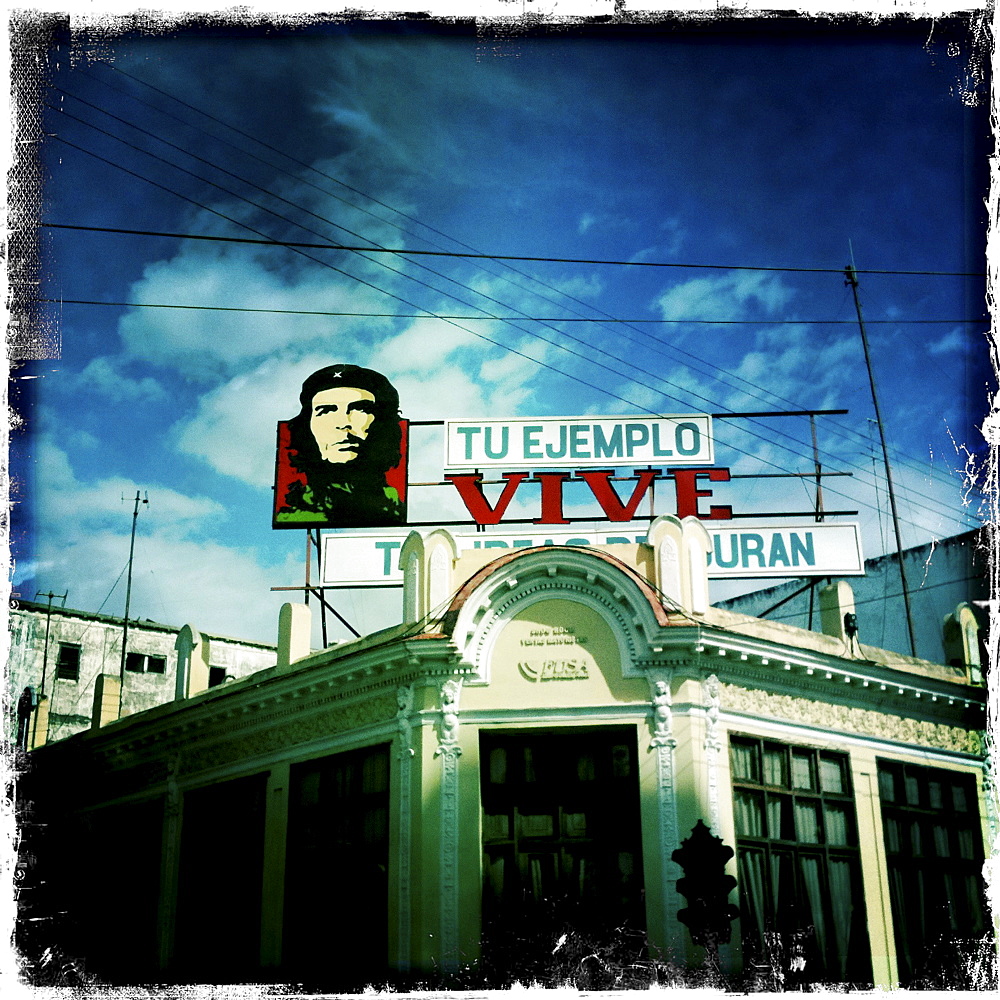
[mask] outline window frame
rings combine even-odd
[[[82,656],[82,646],[80,643],[64,642],[60,642],[57,654],[55,666],[55,678],[58,680],[64,680],[75,683],[79,682],[80,674],[80,668]],[[72,676],[68,676],[63,672],[66,668],[63,662],[63,654],[64,650],[75,650],[75,659]]]

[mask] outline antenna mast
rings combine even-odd
[[[119,708],[117,717],[121,718],[123,706],[125,667],[127,654],[127,644],[132,576],[132,572],[136,526],[140,502],[148,504],[148,496],[140,499],[140,492],[137,490],[134,502],[133,520],[131,530],[130,548],[128,565],[126,595],[120,666]]]
[[[916,645],[909,593],[903,557],[903,550],[894,489],[886,443],[884,428],[877,394],[867,335],[858,290],[857,272],[854,264],[853,249],[851,247],[851,263],[845,270],[846,279],[852,290],[858,319],[877,425],[879,433],[897,550],[900,576],[911,651],[912,656],[916,657]]]

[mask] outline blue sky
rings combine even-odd
[[[971,84],[968,35],[946,23],[825,28],[651,26],[619,32],[555,28],[500,39],[455,26],[359,22],[258,33],[240,28],[63,40],[52,48],[45,117],[43,219],[46,224],[564,259],[527,262],[288,249],[215,241],[48,228],[42,232],[44,318],[61,335],[62,357],[25,364],[12,373],[23,424],[15,436],[14,588],[23,597],[68,591],[68,606],[121,614],[134,491],[149,493],[138,520],[132,611],[138,616],[259,639],[273,639],[281,595],[268,588],[301,583],[304,535],[269,528],[275,421],[292,416],[302,378],[336,361],[369,365],[391,377],[407,418],[849,409],[816,421],[823,469],[854,474],[824,481],[828,509],[857,509],[867,556],[893,547],[874,415],[851,292],[841,272],[853,247],[907,546],[975,527],[983,513],[968,476],[985,458],[978,426],[993,395],[982,278],[961,275],[985,270],[988,92]],[[717,420],[716,463],[746,475],[812,471],[808,419]],[[715,491],[738,512],[808,510],[814,499],[807,480],[743,479]],[[337,608],[362,632],[396,621],[400,592],[337,593]],[[439,479],[443,446],[438,431],[414,430],[411,480]],[[413,491],[411,520],[462,515],[451,488]],[[82,301],[214,307],[194,309],[78,304]],[[296,315],[274,309],[363,315]]]

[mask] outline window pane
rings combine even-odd
[[[817,804],[811,802],[795,801],[795,824],[797,840],[804,843],[819,843],[819,825]]]
[[[964,785],[956,784],[952,786],[952,801],[955,811],[964,812],[968,811],[968,798],[966,793],[966,789]]]
[[[886,851],[892,853],[898,853],[901,849],[900,824],[898,820],[891,818],[887,818],[885,824],[885,831]]]
[[[769,745],[764,746],[763,755],[763,771],[765,784],[783,787],[788,787],[787,756],[785,749],[779,746]]]
[[[733,739],[731,743],[731,758],[734,780],[745,781],[759,783],[759,773],[757,765],[757,744]]]
[[[905,777],[905,792],[907,805],[919,805],[919,788],[917,776],[908,773]]]
[[[510,834],[509,827],[509,816],[505,813],[498,814],[484,814],[483,819],[483,838],[489,840],[495,840],[499,839],[504,840],[509,839]]]
[[[491,750],[489,756],[489,779],[492,784],[502,784],[506,782],[507,774],[507,752],[505,748],[496,747]]]
[[[630,755],[628,746],[622,745],[617,745],[612,748],[612,769],[613,777],[618,778],[625,778],[629,776],[631,772]]]
[[[519,832],[522,837],[548,837],[553,835],[553,816],[549,813],[541,814],[523,814],[519,816]]]
[[[879,792],[882,799],[886,802],[891,803],[895,801],[895,776],[893,772],[886,769],[880,769],[878,774],[879,788]]]
[[[820,760],[820,775],[821,787],[824,792],[843,794],[846,790],[846,785],[844,772],[845,760],[838,758],[832,758],[824,755]]]
[[[140,673],[144,672],[144,662],[145,658],[143,654],[131,652],[126,655],[125,670]]]
[[[165,674],[166,659],[163,657],[149,656],[147,662],[147,672]]]
[[[935,780],[928,781],[928,794],[930,807],[934,809],[939,809],[943,808],[943,791],[942,782]]]
[[[934,848],[935,854],[940,857],[946,857],[950,855],[950,850],[948,832],[946,827],[936,823],[932,828]]]
[[[792,779],[793,787],[797,789],[815,790],[815,782],[812,753],[807,752],[792,752]]]
[[[973,831],[967,828],[960,828],[958,831],[958,841],[960,858],[969,859],[975,859],[976,855],[975,850],[975,843]]]
[[[767,796],[766,805],[767,829],[767,836],[772,839],[788,839],[788,833],[783,831],[782,814],[784,805],[786,800],[781,796],[772,794]]]
[[[596,767],[593,753],[585,752],[580,754],[577,760],[576,776],[579,781],[584,782],[594,781],[596,774]]]
[[[839,804],[827,804],[825,809],[826,839],[827,844],[835,846],[846,846],[854,842],[850,825],[847,806]]]
[[[734,797],[734,809],[737,834],[748,836],[759,837],[763,836],[763,805],[760,794],[743,790],[736,790]]]

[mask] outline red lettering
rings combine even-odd
[[[576,475],[588,484],[597,501],[610,521],[630,521],[647,489],[659,473],[657,469],[647,469],[638,471],[638,482],[627,504],[623,506],[616,491],[610,482],[611,471],[580,471]]]
[[[541,517],[532,523],[539,524],[567,524],[571,522],[564,517],[562,507],[563,490],[561,484],[571,477],[569,473],[553,472],[551,473],[536,473],[533,478],[541,483]]]
[[[518,487],[528,476],[527,472],[502,473],[502,478],[508,481],[494,508],[490,506],[481,488],[482,473],[445,475],[445,479],[453,483],[474,520],[479,524],[496,524],[500,522]]]
[[[707,514],[700,513],[698,507],[698,498],[712,496],[712,490],[697,490],[697,477],[706,477],[712,481],[730,481],[730,472],[728,468],[712,468],[708,469],[672,469],[669,474],[675,479],[676,497],[676,513],[678,518],[692,515],[701,519],[732,519],[732,507],[727,505],[711,505]]]

